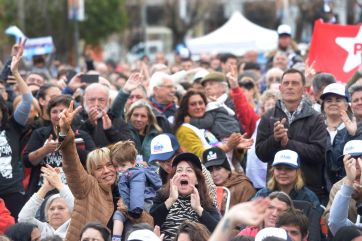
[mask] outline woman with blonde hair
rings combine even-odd
[[[65,240],[78,240],[81,235],[81,228],[88,222],[96,220],[105,226],[110,221],[114,210],[114,206],[112,188],[115,184],[116,180],[116,170],[111,161],[110,156],[110,152],[108,148],[103,148],[94,150],[88,154],[86,164],[88,172],[84,169],[77,154],[75,142],[75,134],[71,128],[71,124],[74,117],[80,110],[80,106],[74,111],[72,101],[69,107],[62,112],[60,116],[59,125],[60,130],[58,134],[59,138],[60,146],[63,156],[63,169],[70,189],[75,199],[73,211],[71,216],[71,220]]]
[[[133,103],[130,107],[126,113],[126,121],[131,132],[136,148],[138,152],[138,160],[148,162],[150,155],[150,148],[151,140],[156,136],[162,132],[162,130],[158,124],[155,116],[153,112],[151,107],[146,100],[141,99]]]
[[[320,202],[318,198],[315,193],[305,186],[300,167],[299,158],[298,154],[294,151],[285,149],[287,150],[282,150],[276,153],[274,159],[272,166],[270,170],[270,176],[266,187],[260,190],[256,193],[255,197],[266,197],[272,192],[277,191],[281,191],[289,195],[292,200],[300,200],[307,201],[313,204],[313,207],[320,208]]]

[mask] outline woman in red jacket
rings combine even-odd
[[[10,226],[16,223],[14,217],[12,217],[10,212],[6,207],[4,200],[0,198],[0,221],[1,219],[0,226],[0,234],[4,234],[4,231]]]

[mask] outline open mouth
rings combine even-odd
[[[181,180],[180,182],[181,186],[187,186],[189,182],[186,180]]]

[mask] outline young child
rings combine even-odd
[[[136,221],[148,214],[153,203],[152,201],[155,196],[156,192],[162,185],[161,179],[152,167],[144,167],[136,163],[137,151],[133,141],[120,141],[110,147],[111,153],[111,159],[116,168],[119,173],[119,177],[118,186],[121,198],[123,202],[126,206],[128,210],[122,211],[117,210],[113,217],[114,223],[112,241],[120,241],[122,236],[125,221],[129,220],[132,222]]]

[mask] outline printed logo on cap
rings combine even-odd
[[[164,148],[164,146],[159,142],[157,142],[154,146],[153,151],[154,153],[158,153],[163,152]]]
[[[161,154],[173,151],[172,144],[169,136],[165,134],[161,134],[153,139],[151,142],[151,154]]]
[[[348,141],[345,145],[343,153],[344,155],[347,154],[362,153],[362,140],[350,140],[352,141]]]
[[[217,159],[217,155],[216,151],[215,153],[211,151],[210,151],[207,156],[207,161],[213,160]]]
[[[280,157],[280,159],[285,160],[291,160],[291,156],[287,154],[282,154]]]

